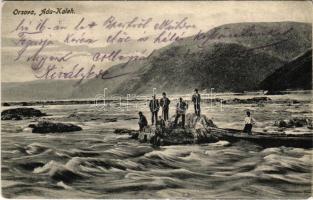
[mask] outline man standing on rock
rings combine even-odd
[[[137,113],[139,114],[139,123],[138,121],[139,127],[139,131],[143,131],[146,126],[147,128],[148,123],[146,118],[143,114],[142,112]]]
[[[192,101],[194,105],[195,113],[197,116],[200,116],[200,111],[201,111],[200,107],[200,103],[201,99],[199,92],[198,94],[198,89],[195,89],[194,92],[195,92],[192,96]]]
[[[151,113],[152,117],[151,118],[152,125],[154,125],[154,122],[157,122],[158,118],[158,112],[160,107],[159,102],[156,98],[156,97],[154,94],[152,97],[152,100],[150,100],[149,106]]]
[[[177,122],[180,116],[182,117],[182,128],[185,128],[185,115],[188,108],[188,104],[186,102],[185,103],[181,97],[180,97],[176,107],[176,115],[174,123],[174,127],[177,127]]]
[[[160,100],[160,105],[162,108],[162,116],[164,121],[167,121],[169,117],[169,106],[170,102],[169,98],[166,97],[166,93],[164,91],[162,94],[163,97]]]

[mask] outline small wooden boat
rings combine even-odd
[[[209,129],[211,134],[221,140],[227,140],[225,141],[235,142],[240,140],[244,140],[255,143],[263,147],[273,147],[282,146],[291,147],[312,148],[313,146],[313,134],[311,133],[297,134],[298,135],[293,134],[271,133],[252,132],[252,134],[243,133],[242,130],[216,128],[210,127]]]

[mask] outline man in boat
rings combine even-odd
[[[245,124],[243,132],[248,133],[250,136],[252,133],[252,125],[256,123],[255,122],[254,118],[251,117],[251,113],[248,111],[247,110],[246,115],[247,115],[244,120]]]
[[[158,119],[158,115],[159,107],[160,107],[158,99],[157,100],[155,95],[153,95],[152,98],[152,100],[150,100],[149,106],[151,113],[152,117],[151,118],[151,122],[153,126],[155,121],[156,123]]]
[[[165,122],[166,121],[167,121],[169,117],[169,106],[170,102],[169,98],[166,97],[166,93],[164,91],[162,94],[163,97],[160,100],[160,105],[162,108],[162,116]]]
[[[187,103],[183,101],[182,97],[180,97],[176,107],[176,115],[174,123],[174,127],[177,127],[177,122],[180,116],[181,118],[182,116],[182,128],[185,128],[185,115],[188,108],[188,104]]]
[[[194,93],[192,96],[192,101],[194,105],[195,114],[198,116],[200,116],[200,111],[201,111],[200,107],[200,103],[201,99],[199,92],[198,94],[198,89],[196,89],[195,88]]]
[[[146,126],[147,128],[148,123],[146,118],[143,114],[142,112],[137,113],[139,114],[139,122],[138,120],[139,127],[139,131],[143,131]]]

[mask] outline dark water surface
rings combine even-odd
[[[307,198],[311,196],[312,184],[312,149],[292,148],[282,147],[264,149],[254,144],[246,142],[240,142],[231,144],[225,141],[211,144],[195,145],[173,146],[154,148],[147,144],[142,144],[135,140],[129,140],[127,136],[114,134],[113,130],[118,127],[137,128],[136,109],[117,112],[98,111],[88,105],[77,105],[73,106],[47,106],[43,108],[37,107],[48,113],[53,120],[66,121],[74,123],[83,127],[83,131],[71,133],[42,135],[32,133],[26,128],[28,124],[33,123],[31,119],[19,121],[2,121],[2,193],[4,197],[15,198],[180,198]],[[254,105],[225,105],[223,109],[206,107],[202,110],[220,127],[242,128],[242,121],[244,110],[248,108],[253,111],[254,117],[258,120],[257,130],[274,130],[273,121],[279,117],[284,118],[299,116],[311,117],[311,104],[303,104],[296,105],[275,104],[258,106]],[[76,120],[67,118],[72,112],[83,116]],[[286,130],[288,132],[300,133],[308,131],[303,128]],[[116,122],[102,122],[105,117],[109,118],[116,117]],[[83,117],[87,116],[100,117],[90,120]],[[144,110],[149,119],[148,113]]]

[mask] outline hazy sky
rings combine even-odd
[[[62,20],[62,25],[69,27],[74,26],[83,17],[88,21],[94,21],[101,23],[110,16],[113,16],[121,22],[126,21],[134,17],[145,18],[152,18],[154,22],[170,19],[178,20],[188,16],[188,21],[196,26],[196,29],[191,29],[184,34],[184,36],[192,35],[196,33],[200,30],[207,31],[214,27],[224,24],[239,22],[263,22],[292,21],[312,23],[312,3],[309,1],[245,1],[241,2],[235,1],[182,2],[102,2],[96,1],[80,2],[31,2],[5,2],[2,11],[2,56],[1,77],[2,81],[27,81],[36,79],[28,63],[23,59],[14,62],[17,52],[20,48],[15,45],[12,39],[17,38],[17,34],[14,30],[22,19],[33,23],[37,22],[41,19],[49,18],[49,23],[54,24]],[[62,43],[69,31],[50,32],[46,32],[40,35],[33,35],[32,39],[46,38],[50,37],[53,40],[60,42],[53,47],[45,49],[45,52],[53,55],[66,52]],[[82,55],[79,59],[79,63],[83,65],[91,65],[90,58],[86,55],[90,54],[91,48],[101,49],[109,45],[103,42],[98,42],[87,48],[78,48],[75,52]],[[72,15],[50,15],[38,16],[41,10],[47,8],[74,8],[76,14]],[[113,30],[104,30],[100,27],[87,32],[87,36],[92,36],[102,41],[110,34],[116,33],[117,29]],[[140,35],[154,35],[159,34],[151,27],[144,30],[140,29],[128,29],[126,33],[137,39]],[[14,9],[25,10],[33,10],[38,14],[35,16],[21,16],[13,15]],[[163,45],[155,45],[148,42],[145,46],[133,46],[140,52],[144,48],[150,50],[157,48]],[[35,51],[31,47],[24,55],[30,55]],[[115,63],[106,62],[102,67],[106,68]],[[75,44],[68,44],[67,48],[75,47]],[[65,68],[71,64],[67,63]]]

